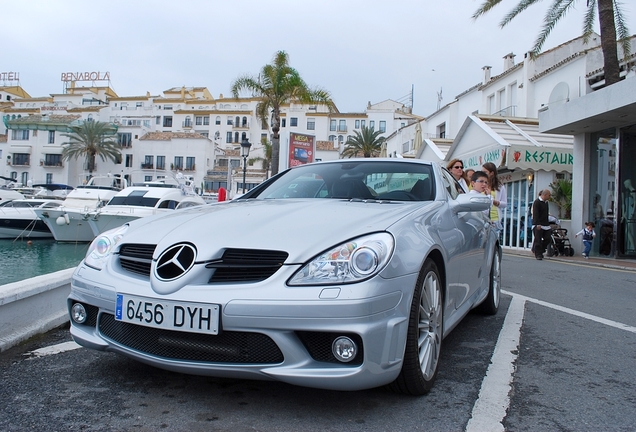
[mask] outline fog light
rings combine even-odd
[[[339,361],[344,362],[348,362],[352,361],[355,357],[358,350],[357,346],[354,341],[349,338],[344,336],[341,336],[336,338],[332,344],[332,352],[335,358]]]
[[[86,320],[87,318],[87,314],[86,310],[83,305],[79,303],[76,303],[72,306],[71,311],[71,316],[74,322],[79,324],[83,324]]]

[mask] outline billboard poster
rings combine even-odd
[[[296,133],[290,133],[289,156],[288,166],[292,167],[313,162],[315,159],[315,136]]]

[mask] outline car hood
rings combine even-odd
[[[156,217],[150,217],[131,222],[123,243],[157,244],[154,259],[168,247],[176,243],[189,242],[196,246],[199,257],[205,259],[217,258],[224,248],[233,248],[275,250],[286,251],[289,255],[286,263],[302,263],[326,249],[347,240],[367,233],[387,230],[392,224],[416,210],[437,205],[433,202],[406,203],[402,202],[361,202],[327,199],[289,200],[242,200],[196,207]]]

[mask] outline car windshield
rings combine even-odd
[[[383,161],[344,161],[337,163],[321,163],[305,165],[289,170],[279,177],[248,193],[244,198],[273,199],[306,198],[324,198],[401,201],[425,201],[434,199],[434,185],[431,166],[426,164]]]

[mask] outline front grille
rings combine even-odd
[[[119,259],[120,265],[126,270],[138,274],[149,276],[152,262],[152,258],[156,245],[146,244],[125,244],[121,246],[119,253]]]
[[[267,336],[259,333],[239,332],[232,332],[228,331],[212,335],[174,331],[140,326],[115,320],[113,315],[102,313],[99,319],[99,330],[103,336],[119,344],[137,351],[169,360],[179,360],[212,363],[271,364],[281,363],[284,359],[283,354],[273,340]]]
[[[206,264],[206,268],[215,269],[208,283],[247,282],[253,282],[265,280],[275,273],[281,267],[289,254],[283,251],[240,249],[227,249],[224,253],[221,259]]]
[[[310,332],[306,331],[296,331],[297,335],[311,356],[314,360],[323,362],[336,363],[342,366],[356,366],[361,365],[364,357],[363,352],[363,346],[361,337],[357,334],[345,333]],[[340,336],[346,336],[353,340],[358,345],[358,351],[355,358],[351,362],[344,363],[336,359],[332,353],[332,345],[334,340]]]

